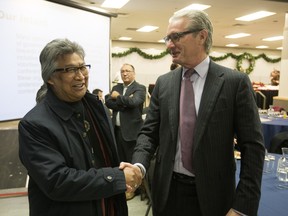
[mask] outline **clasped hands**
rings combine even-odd
[[[142,175],[141,169],[137,166],[126,162],[121,162],[119,168],[119,169],[123,170],[125,176],[127,191],[128,192],[130,193],[133,192],[141,185],[143,176]]]
[[[113,91],[110,95],[112,99],[116,99],[120,94],[119,92],[115,91]],[[132,94],[130,95],[129,96],[129,97],[133,97],[133,94]]]
[[[114,99],[115,99],[121,94],[119,92],[115,91],[114,90],[111,94],[111,98]]]

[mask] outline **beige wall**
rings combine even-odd
[[[137,54],[136,52],[125,57],[119,58],[112,58],[111,63],[111,79],[112,81],[123,63],[129,63],[135,66],[136,72],[136,80],[148,87],[149,84],[155,83],[158,76],[165,73],[169,71],[169,69],[171,62],[171,57],[168,55],[160,59],[154,60],[145,59]],[[136,43],[116,41],[112,41],[111,53],[121,53],[129,49],[129,48],[136,47],[142,50],[143,52],[154,55],[159,54],[165,50],[166,48],[164,44],[154,43]],[[270,73],[274,68],[280,70],[280,63],[269,63],[262,59],[257,59],[255,65],[254,69],[249,76],[252,81],[256,81],[265,83],[269,83],[269,79]],[[261,49],[263,50],[252,50],[231,48],[213,47],[210,53],[211,56],[222,56],[228,53],[232,53],[238,55],[245,52],[252,54],[254,56],[264,53],[270,58],[277,58],[281,57],[281,51],[267,50]],[[229,58],[222,61],[218,61],[219,64],[232,68],[236,68],[236,62],[233,58]],[[248,69],[248,62],[243,61],[243,67]]]

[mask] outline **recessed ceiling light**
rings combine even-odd
[[[238,47],[240,45],[236,44],[228,44],[225,46],[230,47]]]
[[[183,11],[186,10],[204,10],[211,7],[211,5],[197,4],[192,4],[179,10],[174,13],[176,13],[183,10]]]
[[[240,17],[239,17],[234,20],[245,21],[251,21],[255,20],[269,16],[276,14],[273,12],[263,11],[260,11],[250,14]]]
[[[277,47],[279,48],[275,48],[278,50],[283,50],[283,47]]]
[[[125,4],[129,2],[129,0],[106,0],[102,3],[101,7],[108,8],[113,8],[117,9],[122,8]]]
[[[264,38],[263,41],[272,41],[283,40],[284,37],[282,36],[273,36],[275,37]]]
[[[150,32],[155,30],[159,28],[160,27],[154,26],[145,26],[143,27],[138,29],[135,31],[144,32]]]
[[[256,46],[257,49],[264,49],[269,47],[265,45],[259,45],[261,46]]]
[[[239,33],[237,34],[225,36],[225,38],[240,38],[248,36],[250,36],[250,34],[244,33]]]
[[[121,37],[117,39],[121,40],[131,40],[133,38],[129,37]]]

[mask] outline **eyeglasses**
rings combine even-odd
[[[125,73],[126,72],[127,73],[134,72],[131,70],[121,70],[121,74]]]
[[[185,35],[192,33],[198,32],[204,29],[196,29],[187,31],[183,32],[180,32],[172,33],[169,35],[168,35],[162,39],[164,40],[166,44],[171,40],[174,43],[179,41],[181,37],[183,37]]]
[[[89,70],[91,67],[91,65],[82,65],[80,66],[75,66],[60,68],[55,69],[54,72],[60,72],[64,73],[75,74],[79,71],[84,75],[87,75],[89,71]]]

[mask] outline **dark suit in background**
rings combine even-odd
[[[144,101],[145,101],[146,89],[144,85],[142,85],[135,81],[135,73],[129,65],[125,64],[122,68],[124,67],[128,70],[123,69],[125,73],[121,73],[124,84],[118,84],[112,88],[111,95],[108,96],[106,100],[106,106],[113,110],[112,122],[115,129],[115,134],[119,152],[120,160],[127,162],[131,162],[132,155],[135,147],[136,143],[137,136],[143,124],[142,113]],[[119,113],[120,125],[117,126],[117,116]],[[113,92],[120,93],[115,97],[113,99]],[[126,80],[124,76],[126,75],[131,77],[126,78]],[[126,86],[125,92],[123,95],[124,87]]]
[[[211,39],[213,30],[209,20],[205,13],[198,11],[190,11],[185,14],[174,14],[175,18],[170,21],[165,41],[175,63],[179,63],[187,69],[192,68],[199,68],[205,75],[198,78],[204,80],[203,91],[199,95],[199,89],[196,88],[199,106],[193,140],[193,151],[192,164],[194,171],[189,175],[175,173],[176,154],[180,144],[178,135],[179,127],[179,101],[183,68],[178,68],[159,77],[154,88],[145,122],[140,133],[131,163],[141,163],[147,170],[152,156],[157,150],[154,174],[152,184],[152,194],[153,216],[198,215],[210,216],[239,215],[239,213],[247,215],[257,215],[260,197],[262,172],[265,149],[263,143],[263,138],[259,116],[250,80],[245,73],[239,72],[220,66],[209,60],[208,53],[212,43]],[[236,133],[241,151],[241,169],[240,180],[236,188],[235,175],[236,166],[234,156],[233,140]],[[191,194],[194,199],[189,199]]]

